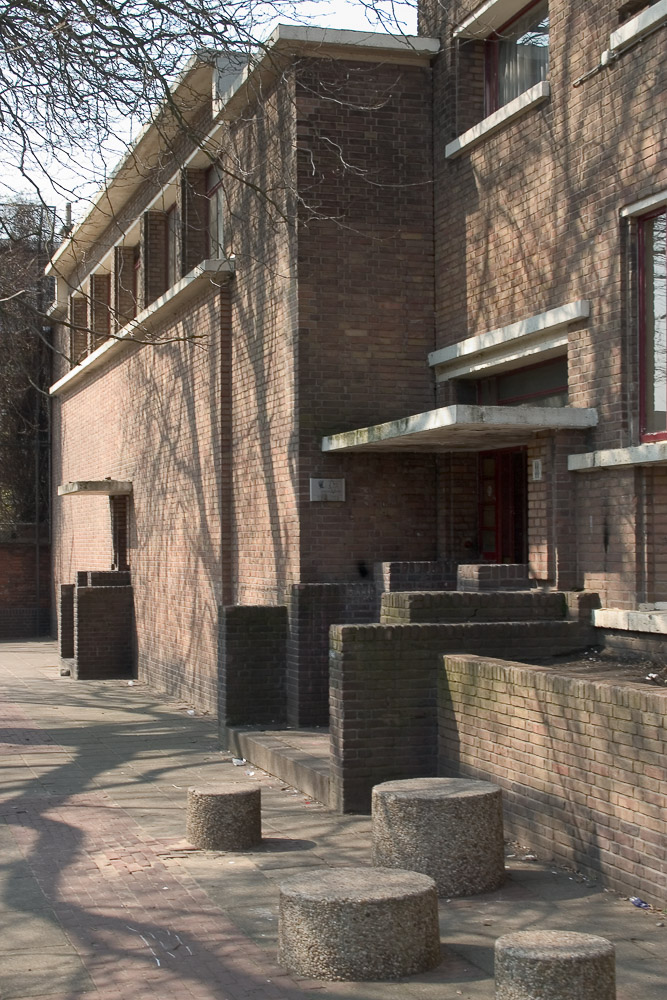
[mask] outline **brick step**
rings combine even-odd
[[[442,624],[464,622],[536,622],[574,620],[590,623],[592,609],[599,606],[597,595],[590,593],[543,592],[534,590],[526,591],[506,591],[480,592],[446,591],[386,593],[382,595],[380,624]]]

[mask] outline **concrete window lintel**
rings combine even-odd
[[[541,81],[493,113],[446,145],[445,150],[445,158],[450,159],[457,158],[531,109],[546,101],[551,95],[550,85],[548,81]]]
[[[436,377],[439,382],[478,373],[491,374],[496,370],[518,366],[522,360],[539,354],[535,361],[566,353],[568,337],[566,328],[569,323],[590,317],[590,300],[582,299],[554,308],[512,324],[486,332],[433,352],[428,357],[429,366],[437,368]]]
[[[453,31],[453,38],[474,39],[485,39],[493,32],[505,24],[526,6],[526,0],[486,0],[458,26]]]
[[[667,21],[667,0],[659,0],[630,19],[610,34],[609,47],[612,54],[618,53]]]

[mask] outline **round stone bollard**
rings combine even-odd
[[[259,785],[240,783],[234,784],[204,785],[188,788],[186,834],[188,841],[198,848],[225,851],[242,851],[253,847],[261,843],[261,794]]]
[[[495,1000],[615,1000],[615,947],[606,939],[593,935],[562,931],[526,931],[508,934],[497,939],[495,947]]]
[[[280,885],[278,961],[293,973],[315,979],[351,981],[387,980],[416,974],[433,968],[441,961],[437,899],[434,882],[421,874],[393,869],[345,868],[341,869],[320,869],[291,877]]]
[[[463,896],[496,890],[504,883],[505,869],[501,789],[487,781],[432,777],[391,781],[376,785],[372,791],[372,863],[377,866],[402,868],[423,873],[434,879],[439,896]]]

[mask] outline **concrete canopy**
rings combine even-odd
[[[567,429],[587,429],[597,425],[597,412],[594,408],[510,406],[451,405],[391,421],[326,436],[322,440],[322,452],[395,451],[438,452],[465,451],[477,451],[518,446],[528,443],[536,434]]]

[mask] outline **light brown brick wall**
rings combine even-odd
[[[130,505],[128,558],[134,589],[139,675],[155,685],[215,711],[217,652],[217,608],[222,602],[223,520],[220,501],[226,490],[221,459],[230,442],[221,425],[222,344],[230,335],[222,323],[218,298],[229,293],[212,291],[166,333],[183,337],[194,332],[206,340],[135,348],[54,405],[54,484],[71,480],[111,478],[132,481],[134,490]],[[53,498],[54,584],[74,583],[77,570],[109,570],[113,556],[109,500],[100,496]]]
[[[475,777],[492,781],[503,788],[507,832],[545,856],[601,877],[605,884],[627,895],[637,895],[662,908],[667,900],[667,853],[664,837],[664,783],[667,779],[664,750],[667,692],[632,683],[625,684],[565,675],[551,668],[531,667],[472,656],[445,656],[439,700],[440,773]]]

